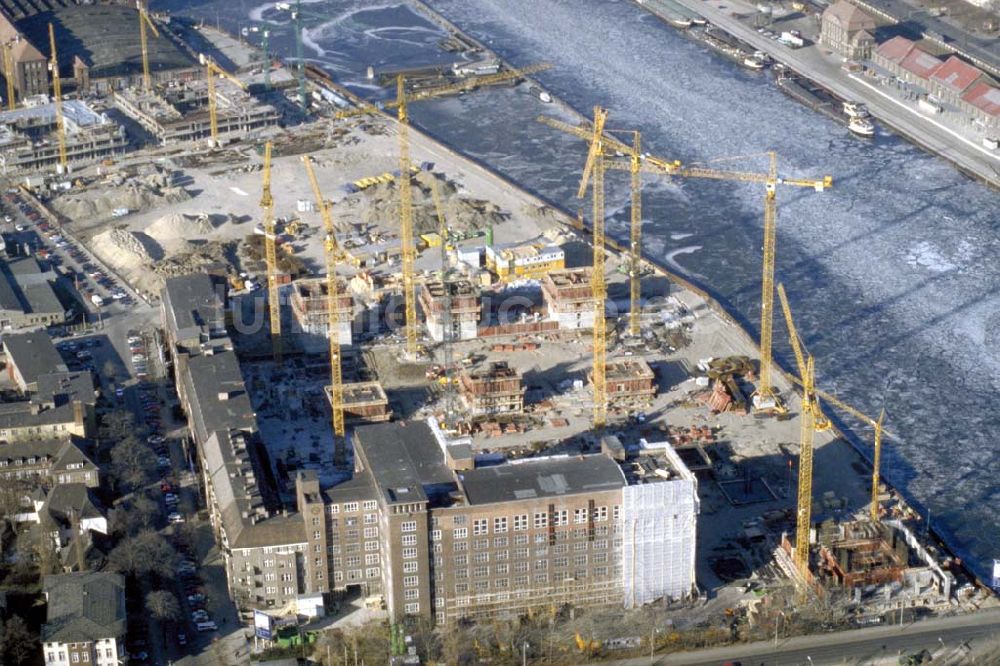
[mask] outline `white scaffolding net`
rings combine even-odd
[[[676,478],[628,486],[623,489],[622,518],[622,568],[625,608],[632,608],[663,598],[678,599],[688,597],[695,587],[695,572],[696,527],[698,508],[696,479],[671,449],[667,449],[663,452],[674,464],[678,473]]]

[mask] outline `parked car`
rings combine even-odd
[[[171,512],[168,516],[168,521],[171,523],[184,523],[184,518],[180,514],[176,512]]]

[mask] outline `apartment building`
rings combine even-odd
[[[100,485],[100,469],[83,450],[79,442],[71,438],[67,439],[33,440],[4,444],[0,444],[0,479],[7,481],[21,481],[54,485],[78,483],[94,489]]]
[[[117,665],[127,657],[125,645],[126,629],[125,581],[121,575],[107,572],[83,572],[44,577],[43,587],[47,603],[46,623],[42,627],[42,651],[46,666],[67,666],[85,664],[100,666]]]

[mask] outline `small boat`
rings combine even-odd
[[[871,137],[875,135],[875,126],[869,119],[862,117],[851,117],[848,123],[848,129],[854,134],[865,137]]]
[[[552,102],[552,98],[550,94],[543,90],[538,93],[539,100],[542,102],[547,104]]]
[[[742,61],[742,64],[749,69],[760,70],[765,69],[765,61],[756,54],[746,56]]]
[[[865,118],[869,115],[866,107],[863,103],[850,101],[843,102],[844,113],[851,118]]]

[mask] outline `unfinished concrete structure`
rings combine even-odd
[[[522,413],[524,406],[524,388],[522,378],[519,373],[505,362],[493,362],[484,370],[462,372],[459,378],[460,394],[465,407],[474,415]]]
[[[211,136],[206,80],[202,79],[183,83],[153,92],[133,88],[115,92],[115,104],[120,110],[141,125],[165,145],[197,140]],[[217,116],[218,132],[223,141],[226,134],[237,133],[244,139],[261,129],[277,125],[280,115],[272,105],[260,103],[232,82],[223,79],[216,82]]]
[[[292,286],[290,302],[292,315],[292,332],[298,335],[304,349],[309,352],[320,352],[328,350],[329,323],[329,302],[326,278],[310,278],[295,281]],[[350,345],[353,341],[352,331],[354,306],[354,301],[344,280],[338,278],[337,285],[336,311],[338,315],[338,342],[342,345]]]
[[[479,289],[467,279],[453,279],[446,283],[439,280],[429,280],[420,285],[419,302],[424,313],[427,327],[432,339],[439,342],[444,339],[445,323],[445,307],[446,297],[450,294],[450,306],[451,339],[456,340],[476,339],[481,307]]]
[[[572,269],[556,270],[546,273],[542,283],[542,292],[548,320],[557,322],[560,330],[592,329],[594,324],[594,302],[591,283],[592,268],[586,267]]]
[[[606,365],[606,377],[608,401],[611,408],[624,408],[644,406],[649,404],[656,395],[655,375],[646,361],[640,358],[610,359]]]
[[[375,381],[343,383],[343,406],[345,422],[354,424],[365,423],[376,423],[391,420],[392,412],[389,406],[387,395],[379,382]],[[323,388],[328,402],[332,405],[331,387],[327,386]]]
[[[943,570],[919,542],[914,534],[900,522],[892,520],[875,523],[869,520],[838,522],[831,520],[821,524],[817,531],[819,544],[818,575],[829,583],[845,589],[864,588],[875,585],[899,584],[910,597],[936,597],[948,600],[954,582],[952,574]]]
[[[56,114],[54,104],[48,103],[37,106],[29,106],[0,113],[0,158],[4,169],[36,170],[56,165],[59,161],[58,138],[56,134]],[[84,162],[124,154],[128,143],[124,128],[108,118],[106,114],[96,112],[81,100],[65,100],[63,104],[66,138],[66,153],[69,162]]]

